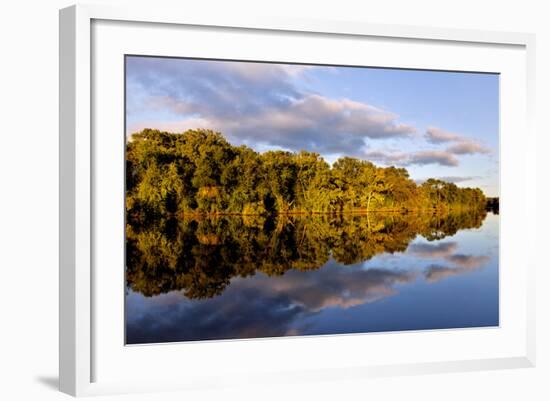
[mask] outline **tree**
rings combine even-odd
[[[232,213],[249,215],[299,213],[336,213],[379,210],[428,210],[479,209],[485,207],[486,198],[479,188],[460,188],[452,183],[431,179],[419,186],[410,178],[406,169],[393,167],[381,168],[368,161],[350,157],[343,157],[337,160],[332,167],[317,153],[302,151],[296,153],[284,151],[269,151],[261,154],[245,146],[234,147],[219,133],[207,130],[191,130],[178,134],[146,129],[133,135],[127,143],[126,160],[126,205],[128,218],[141,221],[169,214],[219,214]]]

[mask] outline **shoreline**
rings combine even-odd
[[[201,212],[175,213],[170,215],[178,217],[221,217],[225,216],[258,217],[295,216],[318,216],[361,215],[378,214],[382,213],[395,214],[416,214],[427,213],[432,214],[443,213],[447,214],[455,212],[482,211],[487,211],[485,208],[481,209],[464,207],[466,208],[435,209],[400,209],[396,208],[388,209],[378,209],[367,211],[363,209],[334,212],[302,211],[275,212],[273,213],[249,213],[227,212]]]

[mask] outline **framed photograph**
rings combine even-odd
[[[533,245],[526,233],[534,230],[535,161],[532,122],[534,77],[534,36],[527,34],[376,25],[366,23],[259,18],[236,21],[148,9],[115,9],[102,6],[74,6],[60,11],[60,390],[75,395],[169,390],[286,382],[535,366]]]

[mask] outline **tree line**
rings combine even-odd
[[[153,216],[207,214],[239,214],[244,215],[337,213],[383,211],[443,211],[486,208],[486,198],[480,188],[461,188],[454,184],[436,179],[429,179],[418,186],[410,177],[405,168],[377,166],[368,161],[350,157],[342,157],[331,166],[317,153],[305,151],[296,152],[278,151],[257,152],[246,146],[233,146],[219,133],[208,130],[191,130],[178,134],[146,129],[132,135],[126,146],[126,207],[128,219],[142,221]]]

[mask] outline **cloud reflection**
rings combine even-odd
[[[280,277],[269,277],[261,273],[249,278],[236,278],[221,296],[199,301],[189,301],[180,292],[174,292],[149,299],[146,307],[142,309],[140,303],[130,299],[128,303],[127,343],[137,343],[234,338],[268,337],[286,335],[301,335],[307,328],[307,318],[330,308],[349,308],[378,300],[396,293],[396,285],[413,281],[416,276],[415,272],[377,268],[365,269],[359,265],[343,268],[332,260],[325,267],[313,272],[291,271]],[[131,297],[138,298],[142,296],[132,292]]]
[[[449,277],[460,275],[480,269],[489,261],[489,257],[484,255],[478,256],[474,255],[454,254],[444,258],[445,260],[454,264],[453,266],[449,266],[437,264],[433,264],[428,266],[425,271],[425,277],[428,282],[433,283]]]
[[[425,243],[415,243],[410,246],[410,250],[414,255],[425,258],[444,258],[450,256],[457,248],[458,244],[455,242],[440,242],[435,244]]]
[[[463,274],[482,268],[490,259],[487,255],[475,255],[460,253],[456,253],[458,246],[458,242],[440,242],[435,244],[429,243],[418,243],[412,244],[409,248],[410,253],[420,258],[431,259],[437,259],[442,262],[430,264],[425,270],[424,274],[426,281],[431,283],[439,281],[446,278]]]

